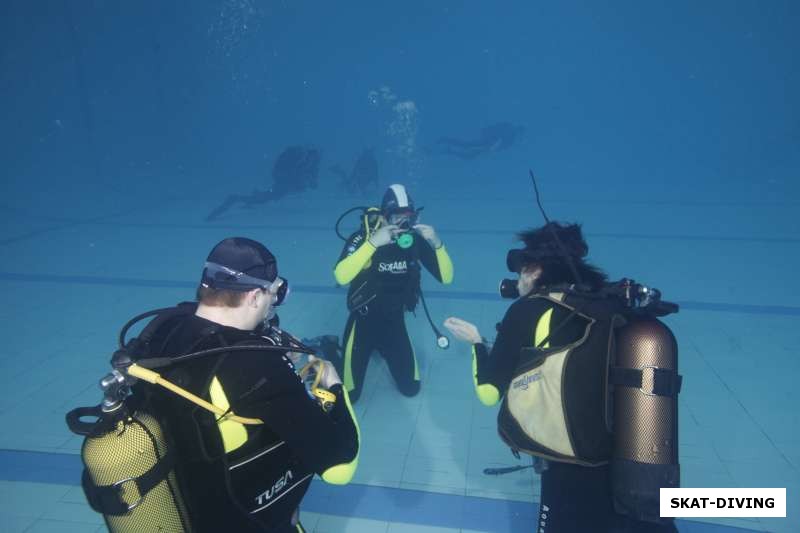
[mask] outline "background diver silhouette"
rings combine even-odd
[[[289,194],[316,188],[318,183],[318,174],[321,157],[320,150],[312,146],[297,146],[288,146],[277,158],[272,170],[273,185],[265,191],[256,189],[250,194],[238,194],[230,195],[206,217],[206,221],[211,221],[217,218],[235,206],[250,208],[255,206],[279,199]]]
[[[481,155],[507,149],[519,140],[525,131],[525,127],[505,122],[501,122],[484,127],[480,132],[478,138],[470,140],[464,140],[448,137],[442,137],[436,142],[437,148],[432,150],[433,153],[458,157],[462,159],[473,159]]]
[[[353,194],[359,193],[363,194],[371,191],[377,189],[379,181],[378,164],[375,154],[375,148],[365,148],[360,154],[349,174],[339,165],[329,166],[329,170],[340,177],[340,184],[348,193]]]

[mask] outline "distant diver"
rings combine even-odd
[[[379,181],[378,166],[374,148],[365,148],[361,153],[355,163],[352,170],[349,174],[339,165],[330,166],[329,170],[339,176],[341,180],[340,184],[348,193],[353,194],[359,193],[364,194],[377,189]]]
[[[478,138],[473,140],[460,140],[455,138],[443,137],[437,141],[437,148],[433,149],[433,153],[453,156],[469,160],[482,155],[507,149],[517,142],[525,131],[525,127],[505,122],[488,125],[482,129]]]
[[[230,195],[206,217],[206,221],[213,221],[233,207],[249,208],[282,198],[289,194],[301,192],[311,189],[316,189],[318,182],[318,174],[321,157],[320,150],[312,146],[298,146],[287,147],[278,157],[272,170],[273,184],[267,191],[255,190],[249,194],[238,194]]]

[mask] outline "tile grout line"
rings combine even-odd
[[[34,274],[0,271],[0,282],[46,283],[104,285],[119,287],[180,288],[194,289],[197,283],[193,282],[159,279],[131,278],[85,275]],[[712,312],[725,312],[772,315],[800,316],[800,306],[752,304],[738,304],[692,301],[677,301],[683,311]],[[467,301],[485,301],[498,302],[502,301],[498,295],[492,292],[464,291],[448,291],[434,290],[427,293],[429,299],[437,299]],[[338,294],[343,292],[342,288],[325,285],[300,285],[294,288],[296,293],[323,294]]]
[[[730,387],[726,381],[725,382],[713,366],[708,361],[692,338],[689,341],[702,360],[735,401],[746,414],[749,420],[757,427],[759,431],[767,440],[777,453],[795,474],[800,474],[793,464],[767,433],[760,423],[758,423],[749,411]],[[718,451],[712,442],[712,446],[718,459],[722,463],[729,475],[733,478],[725,463],[719,455]]]

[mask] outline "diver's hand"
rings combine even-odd
[[[341,385],[342,382],[335,368],[331,362],[318,358],[312,355],[309,355],[309,362],[318,361],[322,362],[320,366],[317,370],[321,373],[319,385],[325,389],[329,389],[335,385]]]
[[[395,225],[385,225],[376,230],[369,238],[369,242],[376,248],[390,244],[393,240],[401,231],[399,227]]]
[[[306,355],[305,353],[295,352],[287,352],[287,355],[292,362],[295,367],[299,369],[303,359]]]
[[[444,325],[457,339],[472,344],[477,344],[482,342],[482,338],[477,328],[474,324],[465,321],[455,317],[451,317],[445,320]]]
[[[438,248],[442,246],[442,242],[436,233],[433,227],[429,225],[421,224],[417,224],[413,226],[413,229],[423,237],[433,248]]]

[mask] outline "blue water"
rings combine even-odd
[[[786,519],[700,519],[679,522],[680,531],[799,531],[800,439],[797,391],[800,239],[800,32],[800,4],[793,1],[545,2],[313,2],[307,1],[87,2],[6,0],[0,4],[0,315],[4,341],[0,350],[0,415],[0,530],[14,532],[103,531],[101,518],[88,508],[78,485],[80,439],[68,432],[62,417],[71,407],[99,402],[98,379],[106,372],[119,327],[137,312],[192,298],[205,256],[220,239],[237,234],[262,241],[278,256],[281,272],[297,287],[281,315],[283,326],[298,335],[341,334],[346,316],[343,289],[335,288],[331,269],[342,247],[332,228],[339,213],[354,205],[375,205],[389,183],[404,182],[451,252],[457,277],[450,287],[423,280],[434,320],[456,315],[476,323],[487,337],[509,304],[495,295],[514,232],[541,223],[527,171],[534,168],[549,218],[582,222],[593,260],[615,278],[627,276],[657,287],[683,310],[666,320],[678,337],[684,386],[680,399],[680,451],[684,487],[786,487],[788,503]],[[424,385],[412,400],[397,394],[384,362],[374,357],[357,411],[363,435],[363,453],[355,482],[341,489],[315,482],[303,506],[303,520],[308,532],[533,532],[539,480],[528,470],[498,478],[484,476],[482,468],[517,464],[495,433],[496,411],[479,405],[472,390],[469,353],[461,344],[441,352],[422,315],[407,319]],[[267,188],[277,154],[291,144],[313,144],[323,151],[319,188],[253,210],[233,210],[210,224],[203,219],[226,195]],[[500,121],[523,125],[527,132],[510,147],[467,160],[434,153],[439,137],[476,138],[482,128]],[[380,169],[379,189],[348,195],[328,167],[350,168],[364,147],[375,147]]]

